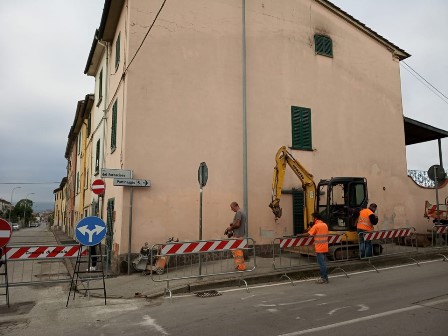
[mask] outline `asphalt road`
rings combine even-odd
[[[0,304],[0,333],[11,336],[66,335],[92,334],[101,335],[255,335],[259,336],[326,335],[407,335],[448,335],[448,262],[434,261],[417,265],[392,268],[384,270],[351,274],[348,279],[342,276],[330,278],[330,285],[318,285],[311,281],[297,282],[295,286],[285,283],[251,287],[250,292],[237,288],[222,291],[220,296],[202,298],[192,295],[174,297],[172,301],[162,298],[150,301],[143,299],[121,300],[108,300],[106,307],[103,300],[78,296],[65,308],[68,291],[67,285],[35,288],[29,287],[14,288],[11,293],[12,307],[8,310]]]

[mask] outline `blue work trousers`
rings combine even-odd
[[[319,265],[321,278],[325,280],[328,280],[328,275],[326,263],[326,253],[316,253],[317,260]]]

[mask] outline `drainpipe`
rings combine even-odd
[[[247,168],[247,125],[246,92],[246,4],[245,0],[242,0],[242,58],[243,70],[242,68],[243,76],[242,80],[243,82],[243,102],[242,100],[243,106],[243,196],[244,208],[247,215],[245,233],[246,231],[246,238],[248,235],[248,228],[249,216],[248,193]]]

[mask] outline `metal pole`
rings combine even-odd
[[[440,218],[439,205],[438,188],[437,168],[437,166],[434,166],[434,178],[436,194],[436,198],[437,216],[437,225],[440,225]]]
[[[16,187],[12,189],[11,195],[10,206],[9,219],[9,223],[11,223],[11,216],[12,206],[13,196],[15,189],[21,188],[20,186],[18,187]]]
[[[130,275],[131,269],[131,253],[132,233],[132,219],[133,199],[133,187],[131,187],[130,196],[130,204],[129,223],[129,231],[128,250],[128,275]]]
[[[199,240],[202,240],[202,205],[203,193],[203,189],[204,188],[200,187],[200,205],[199,222]],[[201,275],[202,268],[201,259],[201,254],[199,254],[199,275]]]
[[[243,195],[244,207],[246,215],[246,228],[245,226],[246,238],[248,235],[249,212],[248,199],[248,193],[247,160],[247,111],[246,88],[246,1],[242,0],[242,44],[243,82],[243,147]]]
[[[440,166],[443,167],[442,151],[441,148],[441,140],[439,137],[438,141],[438,145],[439,155]]]

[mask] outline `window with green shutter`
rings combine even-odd
[[[303,107],[292,106],[291,109],[292,136],[292,149],[307,150],[312,150],[312,143],[311,120],[311,109]]]
[[[99,172],[100,153],[100,139],[98,139],[96,145],[96,149],[95,166],[95,174],[98,174]]]
[[[103,95],[103,70],[101,69],[98,80],[98,100],[97,107],[101,103]]]
[[[111,135],[111,149],[112,151],[115,150],[117,141],[117,101],[115,101],[115,102],[112,109],[112,116]]]
[[[120,61],[120,47],[121,33],[119,33],[116,41],[115,48],[115,69],[117,69],[119,65]]]
[[[315,49],[315,53],[321,55],[331,57],[333,57],[332,42],[331,38],[327,36],[321,35],[316,34],[315,36],[314,34]]]

